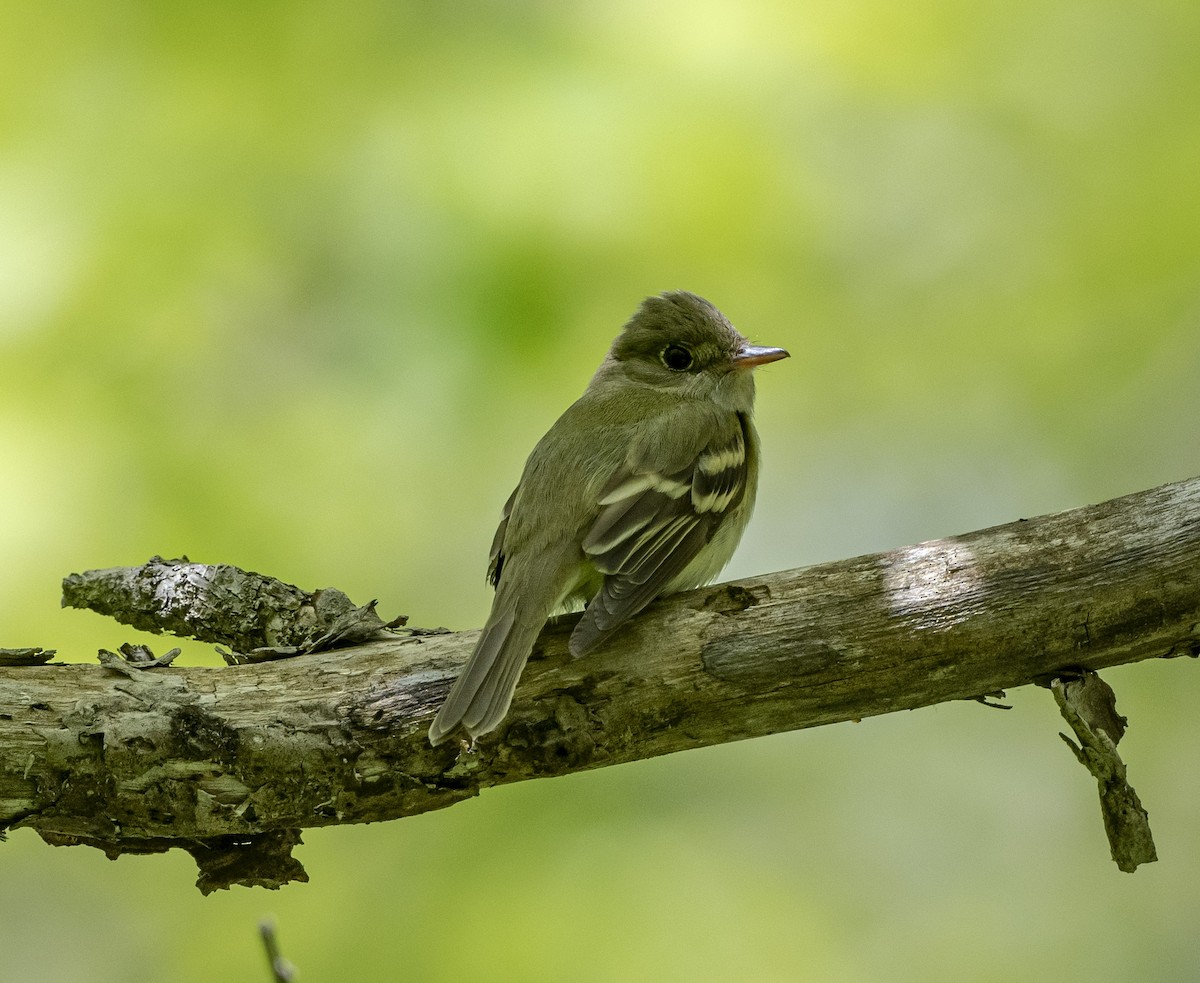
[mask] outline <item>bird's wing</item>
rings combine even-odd
[[[494,536],[489,555],[489,564],[487,574],[487,580],[494,588],[498,587],[502,573],[506,556],[504,550],[505,537],[514,502],[519,490],[519,485],[510,495],[503,508],[501,518]]]
[[[571,636],[571,653],[581,656],[599,643],[603,636],[643,609],[686,569],[712,537],[723,520],[742,501],[747,481],[747,439],[744,422],[739,415],[728,426],[720,428],[685,466],[669,473],[654,469],[650,462],[628,463],[617,472],[600,494],[601,511],[581,544],[586,555],[604,576],[603,584]]]

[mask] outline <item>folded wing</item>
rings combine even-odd
[[[686,466],[667,474],[640,463],[627,464],[617,472],[600,494],[601,512],[582,543],[583,551],[604,576],[602,587],[590,603],[571,637],[570,649],[577,656],[587,653],[608,633],[633,616],[665,591],[694,585],[673,583],[682,575],[744,496],[747,475],[745,423],[738,417],[733,426],[715,435]]]

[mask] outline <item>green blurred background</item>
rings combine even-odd
[[[794,358],[758,373],[765,465],[757,516],[728,575],[741,576],[878,550],[1095,501],[1200,473],[1200,7],[1192,0],[1129,4],[1100,0],[860,2],[143,4],[9,4],[0,29],[0,646],[44,645],[81,661],[134,635],[89,613],[59,611],[59,578],[82,568],[137,563],[156,553],[235,563],[310,587],[334,585],[422,625],[479,626],[490,602],[482,577],[495,519],[531,445],[582,388],[620,325],[645,294],[682,287],[713,299],[752,340],[789,347]],[[1187,980],[1200,971],[1200,738],[1197,666],[1175,661],[1109,672],[1132,726],[1122,750],[1154,823],[1161,861],[1129,877],[1109,862],[1092,782],[1061,744],[1049,694],[1022,689],[1008,714],[955,704],[494,791],[448,811],[384,825],[311,831],[299,853],[313,883],[200,898],[187,856],[105,859],[94,850],[48,848],[27,830],[0,846],[0,980],[265,980],[255,921],[270,912],[304,980]],[[213,663],[204,647],[187,647],[189,663]]]

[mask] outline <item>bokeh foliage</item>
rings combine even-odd
[[[876,550],[1129,492],[1200,471],[1200,124],[1200,8],[1191,0],[1151,2],[686,3],[100,3],[9,4],[0,20],[0,645],[51,645],[74,660],[132,636],[88,614],[58,611],[58,578],[74,569],[139,562],[154,553],[241,564],[309,586],[333,584],[425,625],[473,626],[486,614],[483,565],[496,515],[535,439],[581,388],[622,321],[645,293],[682,286],[710,297],[755,341],[788,346],[796,357],[760,373],[760,424],[767,456],[758,512],[731,576]],[[27,980],[251,979],[261,968],[253,922],[272,909],[287,953],[310,979],[1182,980],[1200,964],[1193,914],[1200,900],[1195,666],[1172,662],[1111,673],[1131,726],[1126,755],[1158,836],[1161,862],[1128,878],[1110,866],[1089,780],[1060,745],[1049,695],[1021,691],[1010,714],[950,706],[496,792],[445,813],[380,827],[313,832],[302,854],[315,882],[274,896],[245,891],[201,900],[184,858],[121,859],[43,847],[26,832],[0,847],[0,977]]]

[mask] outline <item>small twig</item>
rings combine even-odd
[[[275,922],[270,918],[263,918],[259,924],[259,930],[265,947],[271,970],[274,983],[292,983],[296,978],[296,969],[281,954],[275,932]]]
[[[1132,872],[1141,864],[1156,861],[1157,857],[1146,811],[1126,777],[1126,767],[1115,748],[1124,733],[1128,721],[1117,713],[1113,690],[1093,671],[1082,671],[1077,678],[1054,678],[1049,685],[1061,712],[1079,740],[1078,745],[1064,734],[1059,734],[1078,759],[1096,779],[1099,787],[1101,809],[1113,859],[1121,871]]]
[[[155,556],[140,567],[91,570],[64,578],[62,605],[96,611],[138,629],[187,637],[230,647],[233,653],[222,653],[229,663],[256,662],[392,637],[387,632],[406,623],[404,615],[385,623],[375,611],[375,602],[356,607],[345,594],[331,587],[310,592],[276,579],[227,564],[200,564],[184,558],[168,560]]]
[[[23,648],[0,648],[0,666],[30,666],[41,665],[49,661],[57,652],[53,649],[44,649],[40,647],[27,647]]]
[[[98,660],[105,668],[131,675],[138,674],[133,670],[143,670],[168,667],[181,653],[180,647],[173,648],[163,655],[156,657],[148,646],[130,643],[122,643],[117,653],[104,649],[98,650]]]

